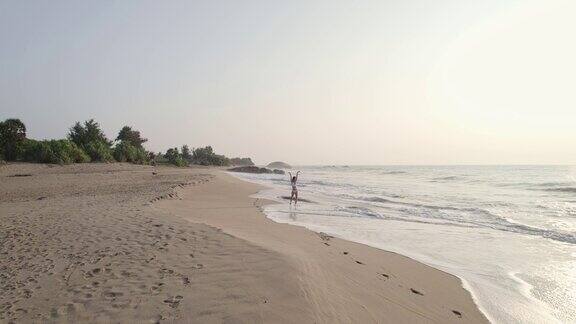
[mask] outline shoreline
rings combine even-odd
[[[458,278],[401,255],[270,220],[260,211],[265,201],[250,197],[263,187],[233,177],[216,168],[180,168],[141,166],[122,163],[108,164],[78,164],[62,166],[16,163],[0,167],[0,235],[0,291],[0,322],[59,322],[63,323],[130,322],[166,322],[327,323],[348,322],[483,323],[487,322]]]
[[[368,247],[373,248],[384,251],[384,252],[396,254],[400,256],[408,258],[416,262],[424,264],[436,270],[456,278],[460,281],[462,288],[466,290],[470,295],[475,305],[488,322],[492,322],[492,321],[486,311],[481,306],[471,286],[466,279],[441,269],[436,268],[435,266],[427,263],[427,262],[418,260],[402,253],[403,252],[397,252],[371,245],[367,243],[357,242],[349,240],[342,238],[338,238],[340,239],[364,245]],[[234,175],[229,173],[229,175],[246,182],[259,185],[265,187],[253,195],[254,196],[259,195],[262,191],[274,189],[273,188],[255,183]],[[317,232],[302,225],[289,224],[289,225],[302,227],[310,231]],[[266,200],[271,202],[268,204],[281,204],[281,202],[267,199]],[[263,213],[264,217],[268,218],[263,207],[261,211]],[[287,197],[281,197],[286,200]],[[337,234],[332,234],[328,233],[331,235],[335,235]]]
[[[463,289],[465,289],[470,295],[475,305],[488,322],[494,322],[489,315],[486,310],[482,308],[479,301],[470,284],[466,279],[442,269],[437,268],[436,266],[425,261],[422,261],[403,253],[402,250],[398,252],[372,245],[369,243],[355,241],[340,237],[334,233],[326,233],[343,240],[367,246],[367,247],[377,249],[389,253],[395,254],[412,260],[415,262],[427,265],[435,270],[442,272],[459,280]],[[262,206],[261,213],[262,211],[263,216],[277,223],[300,227],[315,233],[322,233],[320,232],[302,225],[297,224],[276,222],[265,213],[264,208],[266,205],[277,204],[282,204],[282,201],[278,200],[273,200],[266,198],[260,198],[262,192],[269,190],[273,190],[274,188],[255,182],[250,181],[239,176],[237,176],[233,173],[225,172],[229,175],[242,181],[257,185],[263,187],[259,191],[249,197],[269,202]],[[529,293],[528,294],[529,298],[533,299],[537,302],[541,302],[536,299]],[[285,196],[280,197],[285,200],[290,197]],[[303,201],[307,203],[311,201]],[[527,284],[523,280],[522,283]]]
[[[305,289],[322,291],[305,296],[310,304],[326,303],[315,310],[317,322],[342,321],[343,316],[354,315],[348,319],[358,320],[364,313],[371,313],[373,317],[364,321],[375,321],[386,318],[395,321],[488,322],[470,291],[464,288],[465,281],[458,277],[401,254],[315,232],[304,227],[274,222],[263,213],[263,206],[279,202],[251,197],[267,187],[238,178],[221,170],[215,172],[215,179],[203,187],[214,185],[213,190],[220,191],[221,200],[217,199],[213,192],[207,194],[212,201],[207,203],[199,188],[182,188],[177,190],[182,200],[160,202],[159,206],[193,222],[204,223],[220,229],[226,233],[281,254],[299,269],[301,277],[312,276],[314,282],[304,278],[301,283]],[[321,292],[327,287],[338,283],[339,289],[358,298],[354,301],[363,300],[362,308],[350,304],[351,299],[342,304],[338,294]],[[232,201],[245,203],[242,207],[242,220],[230,213],[221,214]],[[312,263],[319,269],[335,269],[331,271],[320,270],[321,274],[306,272],[304,263]],[[325,277],[354,278],[354,283],[331,280]],[[328,306],[335,310],[334,304],[344,311],[331,313],[321,308]],[[219,213],[207,212],[208,208],[223,208]],[[385,304],[396,305],[383,312]],[[435,295],[434,300],[428,300],[430,295]],[[398,281],[395,287],[389,284]],[[205,210],[201,215],[196,211]],[[435,278],[428,281],[429,276]],[[318,248],[312,249],[312,244]]]

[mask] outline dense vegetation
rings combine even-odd
[[[128,126],[124,126],[120,131],[116,139],[117,143],[114,149],[114,158],[120,162],[129,162],[139,164],[146,164],[149,160],[149,155],[142,145],[148,140],[141,137],[140,132],[135,130]]]
[[[225,156],[216,154],[210,146],[191,150],[187,145],[182,146],[180,150],[176,147],[168,149],[165,153],[154,153],[146,151],[143,145],[148,140],[142,137],[140,132],[129,126],[124,126],[119,132],[115,140],[111,141],[106,137],[99,124],[93,119],[88,120],[83,123],[77,122],[70,128],[66,139],[52,140],[35,140],[26,138],[26,128],[23,122],[18,119],[7,119],[0,123],[0,160],[61,164],[93,162],[127,162],[139,164],[170,164],[181,167],[191,164],[225,166],[230,165],[231,160]],[[252,162],[248,157],[240,160]]]
[[[21,153],[23,144],[26,138],[26,128],[24,124],[18,119],[8,119],[3,122],[0,122],[0,154],[2,158],[8,161],[16,160]]]
[[[168,151],[164,154],[164,158],[168,161],[168,163],[178,166],[186,166],[190,163],[183,157],[182,153],[179,152],[178,148],[171,148],[167,150]]]
[[[177,147],[168,149],[165,154],[158,153],[155,157],[155,163],[169,163],[178,166],[186,166],[191,164],[209,166],[209,165],[216,166],[226,166],[230,165],[230,159],[222,155],[219,155],[214,152],[211,146],[207,146],[202,148],[191,149],[186,144],[179,150]]]
[[[30,139],[24,141],[21,158],[23,161],[45,163],[62,164],[90,162],[90,158],[84,151],[73,142],[64,139],[60,140],[48,140],[38,141]]]
[[[207,146],[203,148],[197,148],[192,151],[192,156],[190,162],[191,164],[205,165],[226,166],[230,165],[230,161],[226,156],[216,154],[213,150],[211,146]]]
[[[115,160],[119,162],[129,162],[137,164],[146,164],[149,160],[148,154],[144,148],[140,147],[136,147],[129,143],[130,142],[122,141],[115,145],[113,155]]]
[[[85,121],[83,125],[78,121],[69,131],[67,138],[73,142],[81,148],[89,155],[91,160],[97,162],[110,162],[114,160],[112,146],[112,142],[106,138],[98,123],[91,119],[92,120]]]

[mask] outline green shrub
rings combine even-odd
[[[145,149],[141,147],[142,148],[137,148],[136,153],[137,153],[134,161],[132,162],[135,163],[142,164],[146,164],[150,162],[149,154]]]
[[[100,142],[105,143],[109,148],[113,143],[107,139],[100,126],[97,122],[92,119],[85,121],[83,125],[79,122],[76,122],[74,126],[70,128],[68,135],[68,139],[72,141],[80,147],[86,148],[90,144],[96,142]]]
[[[91,160],[90,156],[79,147],[75,144],[72,142],[69,143],[72,145],[71,152],[71,156],[74,162],[77,163],[86,163],[91,161]]]
[[[0,123],[0,150],[3,157],[8,161],[15,161],[21,156],[22,152],[23,144],[26,138],[26,128],[24,124],[18,119],[7,119]]]
[[[116,141],[128,142],[128,143],[137,148],[142,148],[143,143],[147,142],[147,139],[142,137],[139,131],[135,130],[128,126],[124,126],[120,131],[116,139]]]
[[[194,164],[209,166],[207,165],[224,166],[230,165],[230,159],[222,155],[215,154],[211,146],[207,146],[203,148],[197,148],[192,151],[192,155],[191,162]]]
[[[94,141],[96,142],[91,142],[84,146],[84,149],[92,161],[97,162],[110,162],[114,161],[113,152],[111,148],[105,143],[98,141]]]
[[[74,143],[68,140],[50,140],[49,143],[52,149],[58,160],[65,161],[65,163],[81,163],[90,162],[90,157],[81,149]]]
[[[174,159],[170,161],[170,163],[178,167],[185,167],[189,165],[187,161],[180,156],[179,156]]]
[[[143,164],[148,162],[148,155],[146,151],[141,147],[136,147],[126,141],[122,141],[115,146],[114,151],[114,157],[117,161],[122,162],[129,162],[139,164]]]
[[[191,161],[193,157],[191,153],[191,151],[188,145],[183,145],[181,149],[181,154],[182,158],[188,161]]]
[[[109,162],[114,161],[112,147],[111,149],[112,142],[107,139],[97,122],[91,119],[82,124],[78,122],[69,130],[68,139],[73,142],[87,154],[93,162]]]
[[[136,154],[135,151],[135,147],[134,147],[128,143],[124,142],[120,142],[122,143],[117,144],[114,149],[114,154],[113,154],[116,161],[121,162],[127,162],[131,161]]]
[[[153,158],[154,163],[159,164],[166,164],[171,162],[160,152],[156,154],[155,154]]]
[[[22,157],[24,161],[42,163],[61,164],[80,163],[89,162],[90,160],[89,156],[76,145],[72,142],[68,140],[50,140],[38,141],[28,139],[24,141]]]
[[[50,147],[46,142],[42,142],[34,140],[25,140],[23,147],[23,157],[24,161],[32,162],[45,163],[57,163],[54,155]]]
[[[167,150],[166,154],[164,154],[164,158],[166,158],[170,164],[172,164],[179,167],[183,167],[188,166],[189,163],[183,157],[178,150],[178,148],[171,148]]]

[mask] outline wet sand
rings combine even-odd
[[[159,202],[155,207],[194,222],[207,224],[221,229],[225,232],[280,255],[291,267],[288,278],[284,273],[277,273],[276,290],[287,286],[285,279],[297,278],[300,288],[299,296],[307,301],[306,306],[298,315],[303,322],[328,323],[479,323],[488,322],[483,314],[479,312],[468,291],[462,288],[462,283],[458,278],[403,256],[310,231],[301,227],[276,223],[266,218],[261,211],[263,205],[271,202],[249,197],[263,188],[258,185],[242,181],[223,172],[216,172],[213,179],[202,186],[178,189],[180,200]],[[283,303],[280,299],[270,299],[270,303]],[[269,271],[276,274],[276,268]]]

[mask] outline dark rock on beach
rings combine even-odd
[[[261,168],[256,166],[243,166],[241,167],[236,167],[228,169],[228,171],[235,172],[251,173],[262,174],[284,174],[286,173],[282,170],[275,169],[273,170],[265,168]]]

